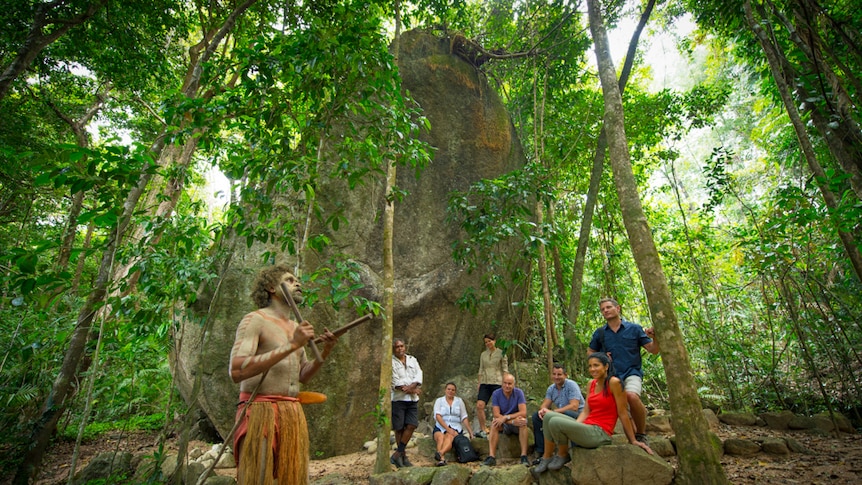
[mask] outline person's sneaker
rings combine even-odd
[[[439,462],[440,461],[442,460],[441,456],[439,452],[435,452],[434,456],[434,460]]]
[[[541,462],[543,458],[542,454],[537,454],[536,458],[532,461],[532,465],[539,465]]]
[[[520,464],[521,464],[528,467],[530,466],[530,463],[528,457],[525,455],[521,455],[520,460]]]
[[[475,433],[475,437],[487,439],[487,433],[485,433],[485,432],[481,430]]]
[[[548,470],[548,466],[552,458],[545,458],[541,457],[543,458],[539,458],[538,462],[533,469],[534,473],[540,474]]]
[[[636,441],[638,441],[645,444],[648,444],[648,439],[646,434],[636,433],[635,435]]]
[[[402,462],[404,467],[412,467],[413,465],[409,460],[406,454],[407,453],[402,453]]]
[[[390,463],[396,466],[396,468],[401,468],[405,466],[404,462],[403,461],[403,456],[400,452],[396,451],[390,458]]]
[[[550,461],[547,466],[548,469],[553,471],[560,470],[567,463],[571,461],[571,457],[567,454],[564,456],[555,455]]]
[[[444,460],[439,460],[436,464],[437,467],[441,467],[446,465],[448,463]]]
[[[483,461],[482,465],[489,466],[494,466],[496,465],[496,461],[495,457],[491,456],[489,456]]]

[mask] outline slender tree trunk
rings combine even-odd
[[[579,231],[578,246],[576,252],[572,276],[570,296],[567,315],[573,327],[577,327],[583,283],[583,277],[587,251],[592,227],[592,221],[597,200],[607,147],[607,136],[604,126],[598,137],[596,150],[594,154],[586,202]],[[618,83],[621,94],[625,92],[625,88],[635,59],[639,38],[650,16],[655,4],[655,0],[650,0],[646,6],[632,35]]]
[[[788,80],[789,76],[783,67],[788,63],[782,61],[783,55],[777,46],[772,43],[758,20],[754,18],[750,0],[746,0],[743,5],[747,22],[758,40],[769,64],[771,72],[792,125],[796,133],[798,142],[804,158],[815,177],[818,186],[829,210],[831,220],[835,227],[856,275],[858,281],[862,281],[862,254],[855,242],[853,235],[842,229],[840,223],[836,219],[835,210],[838,206],[838,199],[826,184],[828,179],[825,172],[817,159],[813,145],[809,137],[804,123],[797,109]]]
[[[543,314],[545,326],[547,354],[548,373],[552,372],[554,360],[553,355],[553,350],[557,343],[556,332],[554,328],[553,315],[553,309],[551,303],[549,281],[547,273],[547,266],[545,245],[540,242],[538,244],[538,264],[542,289],[543,303]],[[537,201],[536,206],[537,218],[537,222],[539,229],[539,239],[543,238],[542,226],[544,225],[544,221],[542,201]]]
[[[53,19],[49,18],[53,8],[61,8],[65,2],[61,0],[55,0],[49,3],[40,3],[36,10],[33,23],[24,44],[12,62],[0,74],[0,101],[8,94],[12,84],[32,63],[43,49],[67,33],[70,29],[87,21],[109,1],[107,0],[98,0],[89,5],[84,11],[73,17],[66,19]],[[48,33],[44,31],[51,26],[59,26],[54,30]]]
[[[395,160],[389,159],[387,166],[383,229],[383,276],[385,317],[383,322],[381,336],[381,361],[378,393],[377,426],[377,451],[374,469],[375,473],[384,473],[390,471],[389,450],[391,424],[389,419],[391,415],[392,355],[392,345],[395,310],[394,265],[393,245],[394,231],[395,197],[394,191],[397,181]],[[395,11],[395,34],[393,42],[394,63],[397,67],[400,57],[400,39],[401,31],[400,0],[396,0],[394,7]]]
[[[666,374],[671,408],[678,445],[680,468],[676,483],[724,484],[728,482],[720,462],[719,450],[713,440],[704,438],[710,436],[707,423],[702,412],[688,356],[665,275],[640,200],[632,169],[626,140],[622,100],[609,50],[607,37],[601,14],[601,6],[597,0],[588,0],[590,27],[593,36],[605,104],[605,121],[610,151],[610,158],[624,222],[635,260],[644,281],[647,298],[663,354],[662,360]]]

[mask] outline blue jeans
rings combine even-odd
[[[535,446],[534,444],[534,452],[541,455],[544,451],[544,432],[543,427],[544,421],[539,418],[538,411],[532,415]],[[562,413],[575,419],[577,419],[579,413],[575,411],[566,411]]]

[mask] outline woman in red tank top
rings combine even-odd
[[[532,472],[541,473],[547,470],[558,470],[571,460],[569,453],[569,445],[570,441],[583,448],[595,448],[611,443],[611,436],[618,418],[622,420],[626,436],[631,444],[643,448],[648,454],[654,454],[648,445],[636,440],[633,425],[628,414],[627,401],[620,379],[609,374],[610,361],[605,353],[593,353],[588,357],[589,372],[592,377],[586,402],[583,410],[576,420],[564,414],[549,411],[543,417],[546,441],[545,454]],[[557,455],[552,457],[554,446],[550,443],[556,443]]]

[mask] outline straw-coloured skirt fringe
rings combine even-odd
[[[246,413],[248,417],[247,432],[239,443],[238,485],[275,485],[279,484],[304,485],[308,483],[309,446],[307,425],[301,403],[293,401],[251,403]]]

